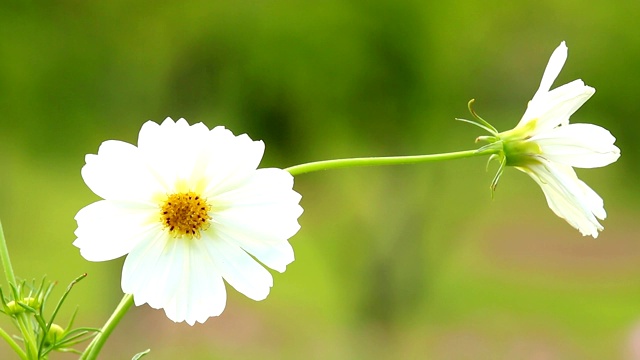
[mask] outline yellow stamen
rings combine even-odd
[[[170,233],[174,237],[179,238],[185,236],[192,238],[200,238],[200,232],[208,229],[212,218],[209,214],[211,207],[201,196],[193,192],[188,192],[184,193],[169,194],[161,207],[161,220],[164,226]]]

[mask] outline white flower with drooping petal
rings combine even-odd
[[[294,259],[293,249],[288,241],[300,228],[297,220],[303,211],[299,204],[301,196],[293,190],[293,177],[286,171],[273,168],[257,169],[264,151],[263,141],[253,141],[245,134],[236,136],[220,125],[210,130],[202,123],[190,125],[183,119],[176,121],[168,118],[159,125],[151,121],[144,124],[139,133],[138,146],[119,141],[105,141],[100,147],[97,155],[88,154],[81,174],[89,188],[103,199],[81,209],[76,216],[78,225],[74,244],[88,261],[106,261],[126,255],[121,284],[124,293],[132,294],[136,305],[147,303],[154,308],[163,308],[171,321],[193,324],[221,314],[226,305],[226,292],[223,279],[240,292],[255,300],[265,299],[273,283],[272,275],[254,259],[281,273]]]
[[[505,165],[513,166],[531,176],[542,189],[549,205],[556,215],[564,219],[584,235],[592,235],[595,239],[603,228],[598,219],[603,220],[606,216],[602,198],[577,177],[573,167],[584,168],[602,167],[614,162],[620,157],[620,150],[614,145],[615,139],[609,131],[599,126],[591,124],[569,124],[569,118],[595,93],[595,89],[585,85],[582,80],[575,80],[552,90],[550,89],[567,59],[567,47],[563,41],[552,55],[546,68],[539,88],[530,102],[521,120],[514,129],[499,133],[489,124],[472,112],[481,123],[466,120],[491,132],[494,136],[483,136],[478,139],[491,142],[482,149],[499,149],[501,167],[491,185],[494,189]]]

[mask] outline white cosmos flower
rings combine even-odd
[[[542,189],[551,210],[585,235],[596,237],[603,227],[598,220],[606,217],[602,198],[577,177],[573,167],[592,168],[605,166],[616,161],[620,155],[620,150],[614,145],[615,139],[609,131],[599,126],[591,124],[569,124],[569,118],[595,93],[595,89],[584,84],[582,80],[575,80],[552,90],[550,89],[567,59],[567,48],[564,41],[552,54],[539,87],[529,104],[521,120],[514,129],[499,133],[485,121],[477,117],[480,122],[475,124],[491,132],[494,136],[483,136],[478,139],[491,142],[485,148],[500,149],[500,154],[496,156],[501,160],[501,167],[492,184],[495,187],[505,165],[512,166],[530,175]]]
[[[257,169],[264,151],[263,141],[253,141],[246,135],[235,136],[221,125],[210,130],[202,123],[190,125],[183,119],[176,121],[168,118],[159,125],[150,121],[144,124],[139,133],[138,146],[115,140],[102,142],[97,155],[88,154],[82,172],[83,179],[92,191],[104,199],[91,204],[80,210],[75,218],[78,224],[74,245],[78,247],[83,257],[91,261],[105,261],[127,255],[124,263],[121,284],[124,293],[132,294],[136,305],[147,303],[154,308],[163,308],[170,319],[176,322],[201,323],[223,311],[226,303],[226,292],[223,279],[240,292],[255,300],[265,299],[273,283],[272,276],[256,259],[281,273],[294,259],[293,249],[288,241],[300,228],[297,220],[303,211],[299,204],[301,196],[292,189],[293,177],[286,171],[273,168]]]

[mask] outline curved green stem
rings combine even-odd
[[[82,360],[92,360],[96,359],[100,352],[102,347],[111,333],[133,304],[133,296],[130,294],[125,294],[114,312],[102,328],[100,332],[92,341],[88,346],[80,358]]]
[[[465,158],[494,154],[498,152],[496,149],[480,149],[478,150],[470,150],[438,154],[407,156],[373,157],[353,158],[319,161],[294,166],[284,169],[294,176],[317,171],[349,167],[374,166],[412,164],[441,161]]]

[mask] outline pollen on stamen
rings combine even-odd
[[[161,207],[160,211],[161,221],[165,227],[173,237],[179,238],[185,236],[192,238],[200,238],[201,232],[208,229],[212,218],[209,214],[211,205],[201,199],[200,196],[191,191],[184,193],[179,193],[168,195]]]

